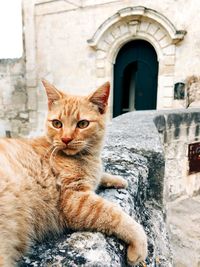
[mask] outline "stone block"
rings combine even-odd
[[[11,75],[22,74],[24,75],[25,73],[25,63],[23,58],[21,58],[17,60],[14,60],[12,64],[10,64],[10,68],[9,68]]]
[[[175,109],[184,109],[186,106],[186,101],[184,100],[173,100],[173,104],[172,108]]]
[[[37,92],[35,87],[33,88],[29,88],[31,87],[27,88],[27,93],[28,99],[27,106],[28,110],[36,110],[37,108]]]
[[[107,42],[103,41],[102,40],[98,46],[98,48],[104,51],[107,51],[109,48],[109,44]]]
[[[13,85],[15,89],[15,90],[19,92],[19,91],[23,91],[25,94],[26,88],[24,76],[23,74],[21,75],[17,75],[13,77],[11,77],[11,84],[13,84]]]
[[[10,119],[16,118],[18,115],[19,114],[17,110],[16,109],[14,110],[7,110],[5,113],[6,117]]]
[[[149,26],[150,26],[150,23],[148,22],[143,21],[140,23],[139,30],[139,31],[146,32],[147,31]]]
[[[19,135],[25,137],[27,137],[29,135],[30,131],[29,126],[27,125],[23,125],[20,129]]]
[[[170,46],[171,42],[171,39],[167,36],[163,37],[160,41],[159,39],[159,43],[162,49],[163,48],[169,46]]]
[[[124,23],[125,24],[120,24],[119,28],[120,30],[121,35],[124,35],[129,32],[128,24]]]
[[[113,34],[114,38],[119,38],[121,34],[120,29],[119,27],[115,27],[112,31],[112,36]]]
[[[27,99],[26,93],[22,92],[15,91],[12,96],[12,103],[14,104],[15,108],[15,109],[23,111],[26,109]]]
[[[166,108],[171,108],[172,107],[173,99],[172,97],[164,97],[163,100],[163,107]]]
[[[32,119],[36,119],[37,117],[37,112],[35,111],[29,111],[29,118]]]
[[[162,50],[164,54],[165,55],[170,56],[174,56],[175,54],[175,48],[176,50],[175,45],[170,45],[166,47],[162,49]]]
[[[11,119],[11,128],[12,136],[18,136],[18,135],[20,131],[20,127],[21,129],[22,124],[21,120],[17,119],[13,119],[12,121]]]
[[[162,28],[159,28],[154,35],[155,39],[160,42],[166,35],[166,34]]]
[[[175,56],[174,55],[172,56],[165,56],[162,62],[163,64],[167,66],[170,65],[175,65]]]
[[[97,68],[96,71],[96,76],[99,78],[101,78],[105,76],[105,69],[103,68]]]
[[[175,71],[175,65],[162,65],[161,64],[160,69],[159,71],[160,75],[169,76],[173,76]]]
[[[99,68],[104,68],[105,64],[105,60],[103,59],[97,59],[96,62],[96,67]]]
[[[29,117],[29,116],[28,112],[20,112],[19,115],[20,118],[24,119],[28,119]]]
[[[110,33],[105,37],[105,41],[109,44],[111,45],[115,40],[114,36]]]
[[[168,76],[166,76],[162,75],[162,77],[161,75],[159,80],[160,84],[161,88],[162,86],[162,90],[165,90],[164,86],[165,88],[165,86],[168,87],[174,86],[174,77],[172,75]]]
[[[137,34],[138,26],[139,25],[137,21],[134,22],[136,23],[130,23],[129,21],[129,30],[131,34],[131,35],[135,36]]]
[[[174,95],[174,90],[173,86],[164,86],[163,91],[163,95],[164,97],[168,97],[172,98]]]
[[[96,52],[96,58],[99,59],[105,59],[106,55],[107,54],[103,51],[99,50]]]
[[[158,25],[156,24],[150,24],[148,29],[148,33],[153,36],[154,36],[159,29]]]

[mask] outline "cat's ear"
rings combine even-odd
[[[44,80],[43,78],[42,83],[46,91],[47,96],[48,100],[48,106],[50,110],[52,103],[61,99],[62,97],[63,99],[63,94],[58,90],[55,88],[55,86],[50,83],[46,80]]]
[[[103,114],[106,112],[106,108],[108,104],[108,100],[110,92],[110,84],[111,83],[107,82],[106,83],[99,87],[94,93],[89,96],[89,101],[98,106],[99,111],[102,115]]]

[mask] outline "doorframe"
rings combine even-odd
[[[167,18],[157,11],[140,6],[136,7],[131,7],[122,9],[109,18],[97,29],[92,38],[88,40],[88,44],[96,51],[96,74],[97,86],[98,86],[107,80],[111,82],[111,88],[110,109],[113,110],[113,84],[114,64],[119,50],[128,42],[135,40],[144,40],[150,43],[154,48],[157,54],[158,62],[159,66],[158,73],[157,107],[157,109],[161,109],[172,108],[174,100],[173,97],[174,79],[175,73],[175,66],[176,46],[184,37],[187,31],[178,31],[175,27]]]
[[[136,80],[135,80],[138,67],[140,63],[147,65],[149,70],[151,69],[152,77],[152,87],[148,88],[147,92],[148,91],[152,98],[152,102],[153,106],[149,109],[156,109],[157,101],[157,93],[158,71],[159,64],[158,61],[158,57],[156,52],[153,46],[149,42],[139,39],[141,40],[136,40],[129,42],[122,46],[117,55],[115,59],[115,64],[113,64],[114,71],[113,72],[114,77],[113,78],[114,84],[113,97],[114,95],[113,102],[113,116],[116,116],[116,109],[116,95],[117,99],[122,98],[119,102],[121,107],[123,102],[124,88],[124,83],[123,85],[124,78],[127,68],[135,69],[133,74],[135,77],[132,81],[134,80],[134,84],[132,94],[134,90],[134,96],[132,100],[132,106],[134,106],[134,110],[142,110],[140,103],[138,106],[138,101],[144,104],[143,108],[149,110],[145,107],[145,98],[139,99],[141,98],[136,97],[137,90],[136,89]],[[141,55],[139,56],[135,53],[139,48]],[[144,57],[143,54],[150,53],[151,62],[149,56]],[[131,91],[129,89],[129,109],[130,107],[130,95]],[[127,82],[132,77],[125,77]],[[131,57],[132,52],[133,54],[132,59]],[[121,61],[122,65],[119,65]],[[121,73],[121,76],[118,74]],[[141,76],[141,69],[140,72]],[[123,115],[123,108],[122,111]]]

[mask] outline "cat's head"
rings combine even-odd
[[[48,101],[48,112],[46,124],[46,134],[49,141],[52,145],[54,147],[68,155],[74,155],[84,151],[91,153],[101,144],[104,134],[106,113],[110,88],[109,81],[100,87],[94,92],[88,96],[75,96],[64,93],[60,91],[47,81],[43,80],[42,82],[46,90]]]

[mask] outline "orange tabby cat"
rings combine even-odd
[[[127,183],[123,178],[102,172],[100,154],[102,146],[105,127],[105,118],[110,86],[106,83],[89,96],[85,97],[72,96],[59,91],[46,81],[42,81],[48,97],[48,114],[46,124],[46,136],[35,139],[0,139],[0,146],[0,267],[13,267],[30,246],[32,239],[41,239],[48,231],[59,232],[67,227],[78,230],[91,230],[100,231],[109,235],[114,234],[128,244],[128,260],[132,265],[145,259],[147,255],[147,239],[142,227],[116,205],[95,194],[95,190],[99,184],[121,188],[126,187]]]

